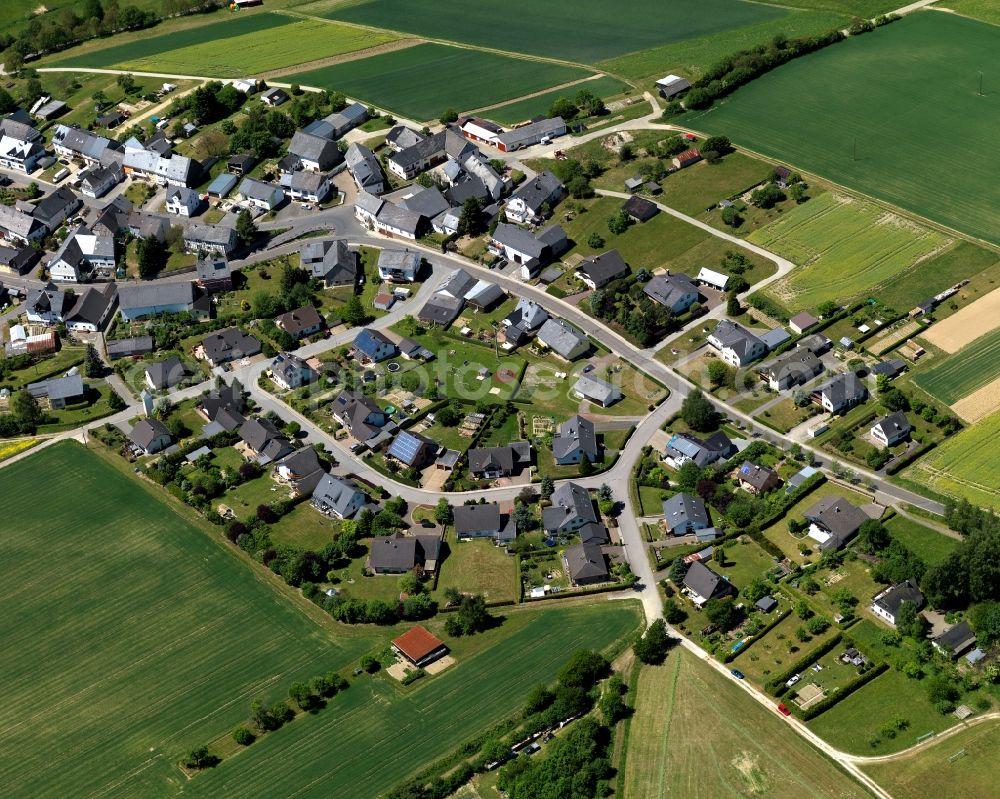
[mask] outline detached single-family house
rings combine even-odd
[[[293,390],[313,382],[317,376],[316,372],[302,359],[294,354],[282,353],[274,358],[271,365],[271,374],[273,382],[280,388],[284,390]]]
[[[557,465],[568,465],[580,463],[585,459],[593,463],[599,459],[599,450],[594,423],[578,414],[566,420],[558,426],[552,440],[552,447],[553,457]]]
[[[417,251],[389,249],[382,249],[378,258],[378,271],[380,280],[397,283],[411,283],[416,281],[421,262],[421,255]]]
[[[883,447],[891,447],[907,439],[910,434],[911,426],[904,412],[899,411],[878,419],[870,430],[872,440]]]
[[[491,252],[505,258],[510,262],[521,265],[521,279],[528,280],[535,277],[543,266],[564,250],[567,243],[565,231],[558,225],[550,226],[537,234],[506,223],[499,223],[492,235],[488,247]]]
[[[524,182],[513,192],[506,205],[505,212],[508,219],[519,224],[539,224],[543,219],[542,212],[544,207],[552,208],[561,198],[565,190],[563,185],[553,173],[547,170]]]
[[[808,537],[818,542],[820,551],[837,550],[854,537],[863,523],[870,518],[862,510],[841,496],[828,496],[820,500],[803,514],[809,523]]]
[[[327,175],[319,173],[300,170],[292,173],[289,182],[289,194],[294,201],[319,203],[326,200],[333,188]]]
[[[378,159],[368,147],[357,143],[352,143],[344,154],[347,168],[358,189],[374,195],[381,195],[386,189],[386,179]]]
[[[601,288],[614,280],[628,275],[630,270],[628,266],[616,248],[609,251],[583,259],[577,267],[576,276],[592,289]]]
[[[689,434],[673,434],[665,447],[664,458],[678,468],[686,462],[691,461],[702,468],[720,459],[728,457],[735,449],[733,443],[722,431],[718,431],[707,438],[703,440]]]
[[[526,441],[518,441],[502,446],[483,448],[473,448],[468,451],[469,472],[476,477],[487,479],[493,479],[515,475],[531,465],[531,444]]]
[[[202,201],[198,193],[192,189],[181,186],[172,186],[167,189],[165,209],[169,213],[185,217],[194,216],[202,205]]]
[[[226,257],[208,257],[201,255],[197,258],[195,271],[196,277],[195,282],[202,290],[209,294],[229,291],[233,290],[232,270]]]
[[[45,157],[44,147],[36,141],[25,141],[3,133],[0,137],[0,167],[24,174],[30,174],[36,170],[39,160]]]
[[[353,345],[353,349],[355,353],[363,363],[377,363],[394,356],[398,351],[394,343],[379,331],[366,328],[356,335]]]
[[[363,394],[352,391],[343,391],[334,400],[331,410],[332,417],[346,429],[349,435],[358,441],[364,442],[378,434],[380,430],[388,421],[388,417],[384,410],[371,398]]]
[[[798,347],[782,355],[770,364],[762,366],[759,373],[761,378],[766,381],[771,389],[775,391],[786,390],[796,386],[805,384],[822,373],[823,369],[822,363],[810,349]]]
[[[122,175],[121,171],[116,168],[93,167],[78,174],[80,193],[89,198],[96,199],[103,196],[121,181]]]
[[[897,377],[906,370],[906,363],[900,359],[891,359],[874,365],[871,369],[871,373],[877,377],[884,376],[887,380],[891,380]]]
[[[664,501],[662,506],[666,528],[668,532],[676,536],[680,536],[709,527],[709,521],[708,512],[701,498],[681,492]]]
[[[235,229],[218,225],[203,224],[187,225],[183,237],[185,248],[188,252],[206,252],[229,256],[236,248],[238,239]]]
[[[687,79],[671,74],[656,81],[657,90],[661,97],[668,100],[686,91],[690,88],[690,84]]]
[[[683,581],[683,586],[696,606],[700,607],[710,600],[724,597],[735,593],[734,587],[724,578],[705,565],[701,560],[692,562]]]
[[[326,288],[341,286],[353,286],[357,283],[358,269],[358,255],[349,249],[347,241],[343,239],[312,239],[306,241],[300,249],[300,264],[312,277],[321,280]]]
[[[173,440],[169,431],[163,423],[156,419],[143,419],[136,423],[129,435],[129,441],[135,449],[145,455],[151,455],[161,451],[170,446]]]
[[[51,409],[60,410],[72,405],[83,402],[86,397],[86,386],[78,373],[28,384],[27,389],[30,395],[36,399],[47,399]]]
[[[275,325],[297,340],[318,332],[324,327],[324,320],[315,307],[311,305],[307,305],[282,314],[275,318]]]
[[[675,316],[687,311],[693,304],[699,300],[700,294],[697,287],[685,273],[653,276],[643,289],[644,293],[653,300],[669,309]]]
[[[68,330],[77,333],[95,333],[105,328],[106,323],[112,315],[117,303],[118,296],[117,287],[113,282],[100,287],[88,288],[78,295],[75,303],[70,310],[64,317],[64,321]]]
[[[177,356],[171,356],[162,361],[147,364],[144,376],[145,385],[152,391],[158,391],[172,388],[181,382],[188,374],[186,367]]]
[[[932,639],[932,644],[938,651],[952,659],[956,658],[976,645],[976,636],[966,619],[953,625],[943,633]]]
[[[848,410],[865,401],[869,395],[865,384],[852,372],[835,376],[815,390],[811,397],[814,404],[818,404],[826,411],[830,413],[840,413]]]
[[[543,323],[537,334],[537,341],[549,349],[562,359],[569,361],[575,360],[590,350],[590,343],[586,336],[563,319],[550,318]]]
[[[397,435],[387,451],[387,457],[391,457],[407,467],[419,469],[431,462],[440,448],[437,443],[418,433],[407,431],[401,431]]]
[[[51,325],[63,322],[77,300],[72,295],[64,292],[51,282],[41,289],[28,289],[26,300],[24,304],[27,318],[29,322]]]
[[[272,472],[272,478],[289,486],[293,496],[311,496],[319,482],[326,473],[324,465],[313,447],[306,446],[293,452],[277,462]]]
[[[49,232],[54,233],[69,218],[80,209],[82,202],[68,187],[63,186],[45,197],[38,202],[31,214],[33,218],[45,226]]]
[[[464,505],[455,507],[453,512],[455,532],[458,539],[492,538],[497,544],[508,544],[516,538],[516,527],[509,514],[502,514],[499,505],[494,503]]]
[[[183,156],[172,154],[165,155],[146,149],[135,149],[126,147],[122,160],[122,167],[126,175],[134,179],[140,179],[162,186],[191,186],[195,184],[201,171],[198,162]]]
[[[238,194],[247,204],[264,211],[272,211],[284,202],[285,196],[282,187],[245,177],[238,188]]]
[[[232,361],[255,356],[261,353],[261,346],[259,341],[253,336],[246,334],[237,327],[231,327],[210,334],[203,340],[201,346],[206,360],[213,367]]]
[[[760,358],[767,353],[767,346],[763,341],[740,324],[723,319],[708,338],[708,343],[719,352],[725,362],[735,367],[745,366]]]
[[[575,396],[603,407],[608,407],[621,399],[621,392],[619,387],[604,380],[588,375],[582,375],[572,389]]]
[[[567,482],[559,485],[550,497],[551,505],[542,510],[543,528],[549,533],[577,531],[588,523],[595,523],[599,521],[590,496],[586,489],[572,482]]]
[[[879,618],[892,626],[896,625],[903,603],[907,602],[913,605],[915,610],[919,611],[924,605],[925,599],[916,582],[912,577],[885,589],[876,595],[870,607],[871,612]]]
[[[325,515],[340,519],[350,519],[363,508],[367,502],[367,496],[352,481],[324,474],[317,484],[312,494],[311,505]]]
[[[300,130],[295,132],[288,147],[288,154],[298,160],[304,170],[314,172],[326,172],[338,164],[343,160],[343,155],[335,142],[327,138],[307,133]]]
[[[600,545],[595,543],[581,543],[568,546],[563,555],[565,565],[572,584],[576,586],[584,586],[607,582],[610,578],[606,558]]]
[[[406,633],[392,640],[392,648],[416,668],[421,668],[445,655],[448,650],[446,645],[420,625],[417,625]]]
[[[288,438],[281,432],[268,419],[248,419],[239,427],[239,435],[251,459],[263,465],[277,461],[291,453],[293,449]]]
[[[781,480],[777,472],[769,468],[745,461],[739,468],[737,475],[738,483],[743,490],[755,495],[761,495],[777,488],[781,485]]]

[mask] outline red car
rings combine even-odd
[[[791,716],[791,711],[782,703],[777,706],[779,712],[786,716]]]

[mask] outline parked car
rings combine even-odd
[[[796,674],[786,682],[786,687],[791,687],[795,685],[801,678],[801,674]]]
[[[735,669],[731,669],[731,674],[737,679],[741,680],[745,679],[745,675],[739,670],[734,668]]]
[[[781,702],[777,707],[779,712],[786,716],[791,716],[791,711]]]

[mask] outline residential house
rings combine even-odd
[[[653,300],[669,309],[675,316],[687,311],[693,304],[699,300],[700,294],[697,287],[686,274],[680,274],[659,275],[653,276],[643,289],[644,293]]]
[[[837,375],[822,385],[816,388],[811,397],[813,403],[820,405],[824,410],[832,414],[846,411],[865,401],[869,395],[865,384],[852,372]]]
[[[377,215],[385,204],[385,201],[363,190],[360,189],[355,199],[355,217],[370,230],[376,230]]]
[[[238,195],[249,205],[263,211],[273,211],[285,201],[285,196],[282,187],[245,177],[238,188]]]
[[[591,543],[581,543],[568,546],[564,552],[563,558],[571,583],[575,586],[584,586],[607,582],[610,578],[607,561],[600,545]]]
[[[574,415],[559,425],[553,437],[552,444],[552,451],[554,460],[557,465],[568,465],[580,463],[585,459],[592,463],[599,460],[599,450],[594,423],[579,415]]]
[[[115,275],[116,263],[116,249],[114,237],[93,233],[81,224],[69,235],[65,238],[48,265],[50,277],[54,282],[63,282],[76,283],[94,278],[109,279]]]
[[[427,219],[420,213],[390,202],[384,202],[374,218],[374,230],[390,238],[403,238],[416,241],[427,227]]]
[[[690,88],[690,84],[687,79],[671,74],[656,81],[657,90],[661,97],[668,100],[686,91]]]
[[[567,130],[565,121],[560,117],[553,117],[511,129],[496,136],[495,146],[502,152],[511,152],[542,143],[549,143],[553,139],[566,134]]]
[[[807,312],[803,311],[793,316],[789,321],[789,326],[794,333],[800,335],[819,323],[819,319],[815,317]]]
[[[665,448],[664,458],[678,468],[687,461],[691,461],[701,468],[729,456],[735,448],[730,440],[723,432],[719,431],[706,439],[702,440],[692,435],[680,433],[672,435]]]
[[[888,380],[896,378],[906,370],[906,365],[904,361],[900,359],[891,359],[874,365],[871,369],[871,373],[876,377],[883,376]]]
[[[79,373],[62,376],[30,384],[26,387],[30,395],[36,399],[47,399],[50,409],[59,410],[86,400],[86,387]]]
[[[368,112],[366,107],[360,103],[355,102],[350,104],[340,111],[328,115],[324,120],[332,127],[332,138],[340,138],[351,130],[365,122],[368,118]]]
[[[546,170],[532,178],[524,181],[513,193],[506,204],[505,213],[508,220],[520,224],[539,224],[543,219],[542,211],[546,208],[551,209],[561,198],[564,192],[564,186],[552,172]]]
[[[421,140],[389,156],[387,163],[388,169],[403,180],[410,180],[418,174],[451,158],[460,161],[467,155],[475,150],[475,146],[451,128],[446,129]]]
[[[31,214],[36,220],[45,226],[50,233],[54,233],[64,222],[80,209],[82,202],[69,188],[64,186],[47,195],[37,203]]]
[[[725,362],[735,367],[745,366],[760,358],[767,353],[767,346],[763,341],[740,324],[723,319],[708,338],[708,343],[719,352]]]
[[[315,381],[317,374],[304,360],[295,355],[287,353],[281,353],[272,360],[271,369],[271,376],[274,383],[283,390],[287,391],[296,389]]]
[[[345,239],[312,239],[304,242],[300,250],[300,264],[312,277],[321,280],[326,288],[341,286],[353,286],[357,283],[358,273],[358,255],[351,251]]]
[[[535,332],[549,317],[545,309],[533,301],[522,297],[518,301],[514,309],[502,322],[504,329],[503,333],[505,340],[513,346],[521,344],[528,340]]]
[[[28,321],[34,323],[40,323],[48,325],[62,323],[77,301],[74,296],[63,291],[50,282],[41,289],[28,289],[25,304],[25,310]]]
[[[348,148],[344,155],[348,170],[358,189],[365,191],[373,195],[381,195],[386,189],[386,179],[378,159],[368,147],[354,142]]]
[[[272,478],[289,486],[292,496],[312,496],[317,485],[326,473],[325,465],[320,459],[315,449],[310,446],[305,446],[286,456],[277,462],[272,472]]]
[[[57,155],[68,158],[82,161],[89,166],[99,166],[102,162],[102,158],[107,150],[119,150],[122,146],[104,137],[95,135],[90,132],[60,124],[56,126],[53,136],[52,145]]]
[[[799,347],[782,355],[770,364],[761,367],[759,374],[762,379],[767,382],[770,388],[775,391],[786,390],[796,386],[805,384],[822,373],[823,365],[813,352],[807,348]]]
[[[227,171],[233,175],[241,177],[250,173],[256,164],[256,160],[254,156],[248,153],[231,155],[227,161]]]
[[[543,323],[537,334],[537,341],[565,360],[570,361],[577,359],[590,350],[590,342],[584,334],[563,319],[550,318]]]
[[[23,212],[14,206],[0,205],[0,236],[14,244],[28,244],[36,240],[42,239],[48,232],[47,227],[31,215]]]
[[[917,586],[916,580],[910,578],[885,589],[876,595],[870,607],[871,612],[879,618],[892,626],[896,625],[903,603],[910,603],[918,611],[923,607],[925,600],[924,596]]]
[[[213,367],[229,362],[252,357],[261,353],[261,346],[259,341],[254,337],[245,333],[236,327],[231,327],[211,333],[202,342],[201,347],[206,361]]]
[[[683,586],[695,605],[699,608],[710,600],[722,598],[735,593],[735,589],[727,580],[700,561],[700,560],[692,562],[683,581]]]
[[[300,170],[292,173],[288,187],[291,198],[296,201],[318,203],[325,201],[333,189],[328,175]]]
[[[7,134],[3,132],[0,136],[0,167],[24,174],[30,174],[38,168],[38,163],[45,155],[45,149],[38,140],[24,140]],[[35,130],[29,126],[23,126],[29,130]]]
[[[200,165],[191,159],[183,156],[172,154],[166,156],[146,149],[135,149],[126,147],[122,162],[122,167],[126,175],[135,179],[142,179],[163,186],[192,186],[197,183],[201,173]]]
[[[331,410],[331,414],[336,421],[343,426],[351,437],[360,442],[367,441],[377,434],[389,422],[389,417],[381,407],[371,398],[358,392],[350,391],[343,391],[334,400]]]
[[[491,503],[456,506],[453,512],[453,520],[456,536],[459,540],[482,538],[491,538],[498,544],[508,544],[516,538],[516,526],[509,514],[502,514],[496,501]]]
[[[93,167],[78,174],[80,192],[86,197],[96,199],[103,196],[120,182],[122,178],[121,170],[101,167]]]
[[[300,130],[295,132],[288,147],[288,154],[297,158],[304,170],[314,172],[326,172],[343,161],[344,157],[335,142],[327,138],[306,133]]]
[[[394,651],[401,655],[409,664],[416,668],[422,668],[447,654],[448,648],[444,643],[421,626],[417,625],[406,633],[392,640],[391,644]]]
[[[289,94],[282,88],[275,87],[264,90],[259,96],[262,102],[271,107],[275,107],[287,102],[290,98]]]
[[[23,246],[19,248],[0,247],[0,273],[15,275],[23,275],[31,271],[42,255],[33,247]]]
[[[457,318],[464,308],[465,302],[463,297],[456,297],[438,291],[431,296],[417,314],[418,321],[439,326],[446,327]]]
[[[232,268],[225,257],[214,257],[199,255],[195,270],[196,278],[195,282],[206,293],[211,294],[233,290]]]
[[[239,427],[239,435],[248,454],[248,460],[254,460],[262,466],[282,459],[293,451],[291,443],[284,433],[280,432],[269,419],[248,419]]]
[[[154,351],[154,342],[152,336],[145,335],[116,340],[110,340],[106,342],[106,354],[111,361],[129,357],[140,357]]]
[[[401,431],[397,435],[387,451],[386,455],[407,467],[419,469],[431,462],[439,449],[439,445],[421,434],[407,431]]]
[[[170,313],[190,313],[199,315],[196,307],[200,297],[195,285],[189,282],[158,282],[118,283],[119,304],[122,317],[128,322],[151,315]]]
[[[189,218],[197,213],[203,203],[200,196],[195,190],[180,186],[170,186],[166,192],[166,201],[165,208],[168,213]]]
[[[386,134],[385,141],[386,145],[392,152],[397,153],[415,145],[424,139],[423,135],[403,125],[396,125]]]
[[[243,388],[240,382],[235,379],[228,385],[224,385],[212,391],[199,399],[196,405],[196,411],[211,425],[216,425],[209,431],[209,425],[204,426],[203,434],[210,435],[214,432],[231,431],[238,429],[245,421],[243,415],[246,411],[246,404],[243,394]]]
[[[515,475],[531,465],[531,444],[526,441],[517,441],[501,446],[482,448],[473,448],[468,451],[469,472],[474,476],[483,479],[493,479]]]
[[[760,495],[776,489],[780,486],[781,480],[777,472],[769,468],[744,461],[737,473],[737,480],[742,489],[754,495]]]
[[[186,367],[177,356],[171,356],[164,360],[147,364],[144,375],[145,385],[152,391],[159,391],[172,388],[181,382],[188,374]]]
[[[656,203],[633,194],[623,205],[622,208],[631,219],[636,222],[641,223],[648,221],[654,217],[659,213],[659,209]]]
[[[407,250],[384,249],[379,252],[378,263],[378,271],[380,280],[396,283],[411,283],[416,281],[421,262],[420,252]]]
[[[875,422],[870,431],[871,439],[883,448],[891,447],[905,440],[910,437],[911,426],[904,412],[898,411],[881,418]]]
[[[602,288],[612,281],[628,275],[630,270],[628,266],[616,248],[604,253],[588,257],[582,260],[576,270],[576,277],[581,280],[592,289]]]
[[[491,237],[488,247],[491,252],[521,266],[522,279],[530,279],[536,275],[542,266],[550,261],[554,254],[551,246],[539,235],[507,223],[499,223]],[[552,226],[544,232],[551,231],[560,226]],[[565,233],[561,232],[564,239]]]
[[[373,329],[365,328],[354,337],[353,350],[362,363],[377,363],[392,357],[398,353],[396,345],[381,332]]]
[[[582,375],[572,389],[574,395],[602,407],[608,407],[621,399],[622,395],[619,387],[607,381],[588,375]]]
[[[115,308],[118,297],[117,287],[113,282],[103,286],[88,288],[78,295],[69,312],[65,314],[63,319],[68,330],[75,333],[95,333],[104,329]]]
[[[128,232],[133,236],[139,238],[153,238],[164,243],[171,228],[169,220],[165,217],[148,214],[137,211],[131,211],[126,216]],[[108,220],[108,214],[102,214],[102,219]]]
[[[692,165],[702,160],[702,156],[696,148],[691,148],[673,157],[672,162],[673,166],[677,169],[682,169]]]
[[[818,542],[820,551],[837,550],[854,537],[863,523],[870,518],[860,509],[841,496],[828,496],[820,500],[803,514],[809,523],[808,537]]]
[[[185,249],[189,252],[206,252],[229,256],[237,248],[237,235],[235,229],[218,225],[202,224],[186,226],[183,238]]]
[[[141,419],[132,429],[129,435],[129,440],[133,447],[143,455],[152,455],[165,449],[171,445],[173,441],[171,434],[164,424],[156,419]]]
[[[350,519],[367,504],[367,497],[354,482],[327,474],[323,474],[312,493],[311,505],[325,515],[340,519]]]
[[[709,520],[708,513],[702,498],[681,492],[662,502],[664,518],[667,531],[676,536],[680,536],[709,527]]]
[[[948,628],[946,631],[932,639],[932,645],[940,652],[953,660],[968,650],[974,647],[976,643],[976,637],[967,620],[963,620]]]
[[[306,305],[282,314],[275,318],[275,325],[297,340],[318,332],[324,327],[324,320],[315,307],[311,305]]]
[[[576,531],[589,523],[595,523],[599,521],[589,494],[586,489],[573,482],[567,482],[559,485],[550,497],[551,506],[542,509],[542,520],[545,531],[551,533]]]

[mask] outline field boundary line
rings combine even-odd
[[[664,796],[664,788],[666,765],[665,751],[676,705],[676,692],[679,679],[683,656],[683,651],[678,649],[668,696],[667,696],[669,711],[663,727],[660,744],[661,750],[660,766],[657,783],[658,787],[657,796]]]
[[[611,77],[603,73],[596,73],[589,76],[560,84],[512,99],[512,100],[472,109],[466,111],[461,115],[467,115],[480,113],[510,105],[550,93],[575,86],[604,77]]]

